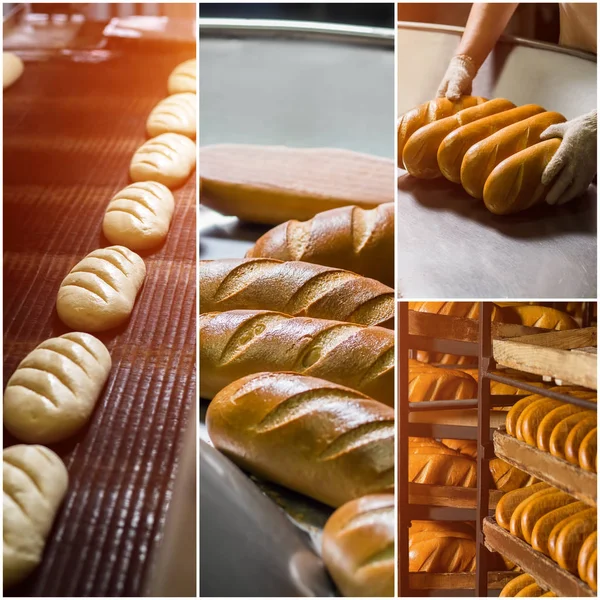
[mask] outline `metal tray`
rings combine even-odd
[[[199,144],[236,143],[306,147],[337,147],[392,158],[394,154],[394,31],[378,28],[276,21],[200,19],[201,38],[199,43],[201,128],[199,134]],[[201,206],[199,210],[200,258],[242,257],[246,251],[268,228],[244,223]]]
[[[509,217],[494,216],[458,186],[444,180],[423,181],[414,179],[399,169],[398,191],[397,252],[398,291],[406,298],[595,298],[597,286],[596,185],[590,186],[586,196],[557,210],[546,207]],[[502,39],[483,66],[474,83],[473,94],[489,97],[505,97],[517,104],[536,103],[572,118],[596,108],[596,63],[593,55],[556,46],[507,37]],[[399,23],[397,36],[398,70],[397,110],[399,115],[433,97],[462,32],[461,28]]]

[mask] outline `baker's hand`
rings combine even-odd
[[[540,139],[563,138],[560,146],[542,174],[542,184],[547,185],[552,184],[545,201],[550,205],[563,204],[585,192],[596,174],[597,170],[597,111],[595,110],[587,114],[566,122],[550,126],[541,134]]]
[[[445,97],[451,101],[456,101],[463,95],[470,95],[472,88],[472,82],[477,72],[477,67],[471,58],[466,55],[457,55],[452,58],[440,85],[437,94],[438,97]]]

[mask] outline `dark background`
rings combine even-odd
[[[239,18],[293,20],[327,22],[368,26],[387,27],[394,28],[394,3],[385,3],[282,3],[233,3],[229,4],[211,3],[200,3],[199,12],[200,18]]]

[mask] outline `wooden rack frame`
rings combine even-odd
[[[498,581],[505,583],[518,574],[510,572],[491,572],[489,568],[491,552],[485,545],[484,522],[489,517],[502,493],[492,488],[489,460],[495,456],[491,431],[500,429],[502,415],[491,411],[492,407],[511,405],[523,396],[491,396],[490,381],[495,380],[524,390],[595,409],[595,404],[541,388],[513,378],[492,373],[496,365],[494,351],[498,352],[498,341],[517,341],[521,344],[537,344],[549,331],[492,321],[492,303],[480,302],[479,320],[409,311],[407,302],[400,302],[398,314],[398,476],[400,482],[408,482],[408,437],[442,437],[460,439],[477,439],[477,489],[452,489],[445,493],[438,486],[398,485],[398,550],[399,597],[422,595],[427,591],[443,589],[473,589],[476,596],[488,596],[488,589],[498,589]],[[459,520],[472,520],[476,521],[477,571],[473,574],[409,574],[408,531],[412,519]],[[477,399],[412,403],[408,402],[408,359],[410,350],[422,350],[478,357],[479,380]],[[561,333],[558,351],[566,351],[567,346],[581,348],[595,341],[595,330],[572,336]],[[590,303],[584,308],[583,325],[590,322]],[[589,382],[590,366],[585,369]]]

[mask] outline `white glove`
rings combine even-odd
[[[437,93],[437,97],[441,97],[445,96],[449,101],[456,101],[463,95],[470,95],[472,88],[472,82],[477,72],[477,68],[471,58],[466,55],[457,55],[452,58],[440,85]]]
[[[597,170],[597,111],[595,110],[587,114],[566,122],[550,126],[541,134],[540,139],[563,138],[560,146],[542,174],[542,184],[547,185],[554,181],[546,197],[546,202],[551,205],[557,204],[561,205],[585,192],[596,174]]]

